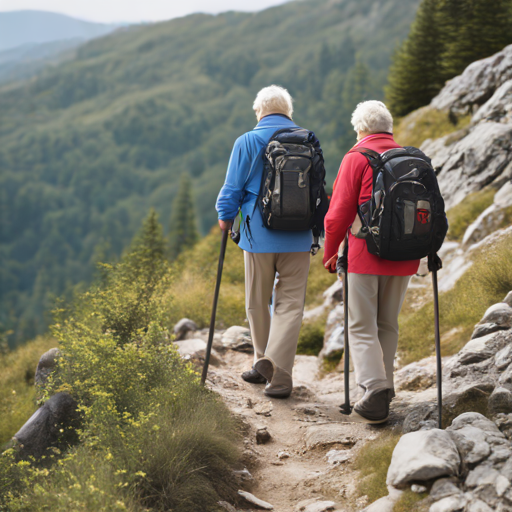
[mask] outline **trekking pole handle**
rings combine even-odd
[[[205,358],[201,380],[201,384],[204,386],[207,376],[215,329],[216,314],[221,281],[225,255],[229,231],[227,228],[222,233],[221,245],[219,259],[216,285],[214,295],[209,332],[208,341],[206,349]]]

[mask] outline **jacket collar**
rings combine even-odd
[[[258,123],[254,129],[263,129],[271,127],[279,127],[296,126],[292,120],[286,116],[281,114],[270,114],[270,115],[263,117]]]
[[[370,141],[377,140],[390,140],[394,141],[393,134],[388,132],[380,132],[382,133],[377,133],[368,135],[358,142],[352,147],[356,148],[362,146],[366,143]]]

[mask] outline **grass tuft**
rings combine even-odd
[[[490,187],[468,195],[463,201],[452,208],[447,213],[449,224],[449,230],[447,235],[448,239],[456,241],[462,240],[466,230],[477,218],[480,214],[492,204],[496,190]]]
[[[448,111],[441,111],[427,106],[417,110],[400,120],[394,131],[395,139],[398,143],[404,146],[411,146],[420,147],[425,140],[430,139],[436,139],[453,133],[463,129],[468,126],[471,120],[471,115],[464,116],[457,119],[451,119]]]
[[[449,292],[439,294],[441,335],[447,335],[441,344],[442,355],[451,355],[459,351],[469,339],[475,324],[479,322],[488,307],[502,300],[512,288],[512,235],[509,235],[494,246],[482,248],[473,258],[473,264]],[[434,318],[432,301],[415,311],[411,311],[399,316],[400,328],[399,350],[402,364],[405,365],[434,354]]]
[[[310,321],[304,321],[302,325],[299,337],[297,351],[298,354],[311,355],[318,355],[323,347],[326,319],[326,315],[322,315]]]
[[[393,512],[417,512],[424,511],[428,510],[428,505],[424,504],[425,503],[420,504],[428,495],[428,493],[414,493],[409,489],[404,491],[399,500],[394,504]]]
[[[354,463],[356,469],[360,471],[360,479],[357,486],[357,489],[360,496],[366,495],[369,499],[370,503],[388,494],[386,483],[387,472],[390,464],[393,451],[401,436],[391,432],[385,432],[376,441],[370,441],[364,445],[358,453]]]

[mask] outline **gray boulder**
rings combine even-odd
[[[77,403],[69,394],[62,392],[54,395],[41,407],[37,410],[15,435],[14,439],[18,442],[20,456],[25,459],[31,457],[38,459],[47,454],[49,448],[63,449],[68,445],[76,441],[75,429],[79,423],[79,416],[77,412]]]
[[[512,291],[510,291],[504,299],[503,302],[507,304],[512,307]]]
[[[386,483],[395,487],[402,487],[413,481],[427,481],[437,477],[457,475],[459,472],[461,460],[456,446],[448,432],[437,429],[413,432],[403,435],[394,450],[388,471]]]
[[[52,348],[41,356],[40,360],[39,360],[35,374],[35,381],[36,385],[43,387],[47,382],[49,376],[55,369],[57,364],[57,360],[60,353],[58,348]]]
[[[479,338],[498,331],[502,329],[498,324],[492,323],[484,323],[482,324],[477,324],[472,334],[471,339]]]
[[[239,326],[232,326],[225,331],[222,336],[221,341],[222,344],[225,348],[237,351],[249,353],[253,353],[253,346],[251,336],[250,329],[245,327]]]
[[[512,392],[507,389],[503,387],[496,387],[492,393],[489,399],[489,409],[493,414],[502,413],[512,413]]]
[[[431,101],[431,106],[440,110],[450,109],[456,112],[463,113],[485,103],[490,99],[500,86],[512,78],[512,45],[509,45],[499,52],[490,57],[476,61],[469,65],[462,74],[448,81],[440,93]]]
[[[197,331],[198,327],[195,322],[187,318],[183,318],[174,326],[173,331],[175,335],[175,341],[179,341],[185,339],[188,333]]]
[[[463,512],[464,508],[468,501],[467,497],[461,493],[462,494],[450,496],[442,499],[436,502],[429,508],[429,512]]]
[[[502,302],[503,303],[498,303],[491,306],[487,309],[480,323],[494,323],[500,326],[508,329],[512,327],[512,307],[506,303]]]

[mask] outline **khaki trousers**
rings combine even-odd
[[[284,369],[291,374],[293,367],[302,320],[310,259],[310,252],[282,253],[250,253],[244,251],[245,271],[246,311],[250,326],[254,350],[255,361],[265,356],[271,359],[277,367]],[[278,281],[275,287],[273,310],[273,315],[271,318],[269,306],[273,292],[276,273]]]
[[[348,313],[350,355],[353,361],[357,384],[371,391],[386,388],[394,388],[393,375],[394,361],[398,343],[398,316],[404,300],[410,278],[410,276],[389,276],[371,275],[348,273]]]

